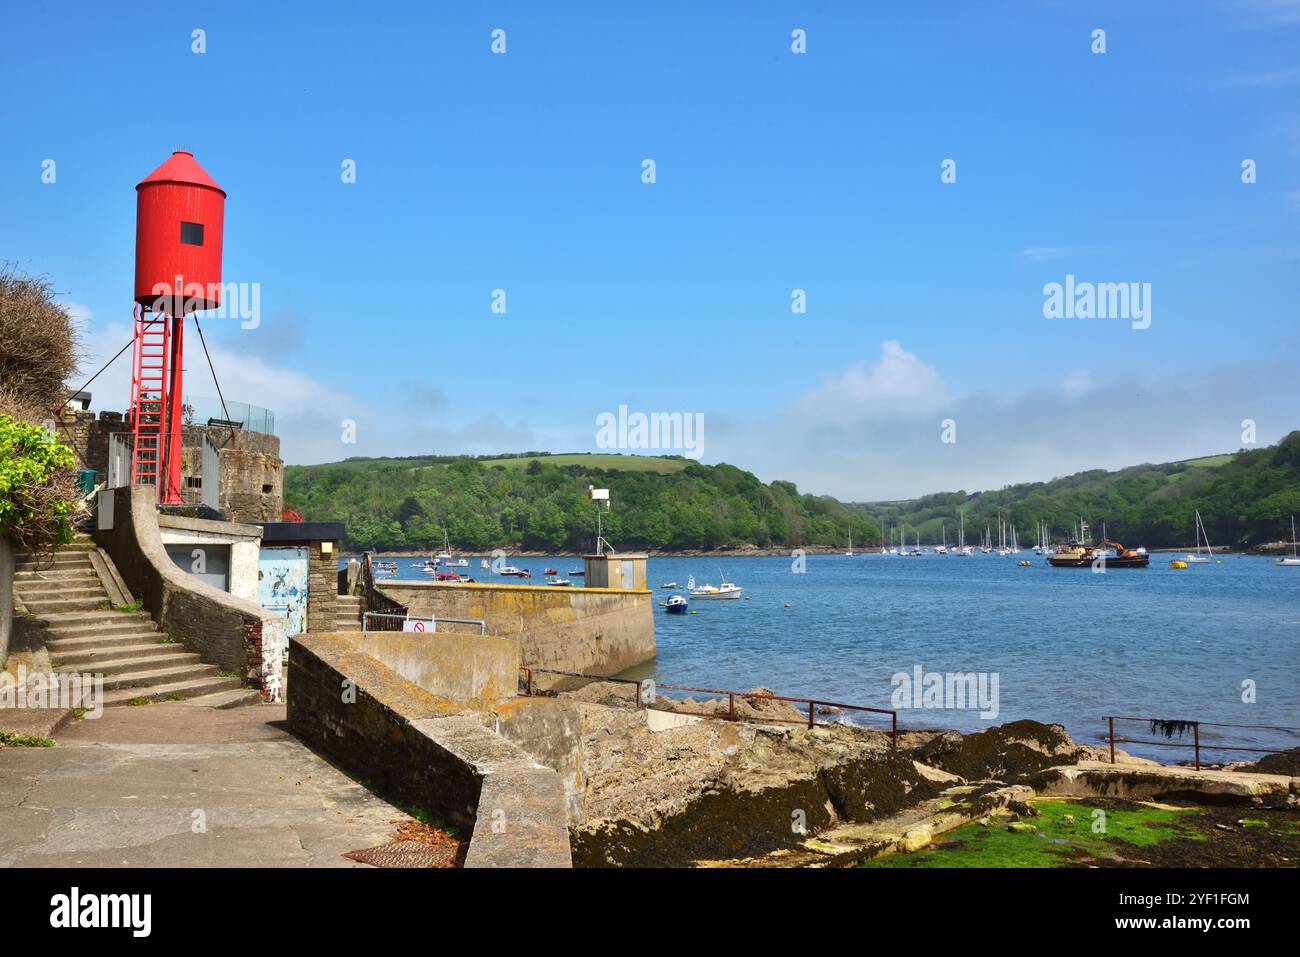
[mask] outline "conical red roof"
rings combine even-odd
[[[212,188],[226,195],[225,191],[221,189],[193,157],[192,152],[177,150],[168,159],[137,185],[137,191],[146,184],[164,182],[177,183]]]

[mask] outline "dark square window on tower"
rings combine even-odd
[[[181,229],[180,242],[183,244],[201,246],[204,244],[204,227],[202,224],[187,222],[180,222]]]

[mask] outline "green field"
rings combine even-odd
[[[1227,464],[1233,460],[1234,455],[1230,454],[1220,454],[1222,455],[1209,456],[1187,460],[1177,463],[1183,465],[1190,467],[1203,468],[1210,468],[1222,466]]]
[[[555,467],[578,466],[586,468],[638,472],[653,472],[659,474],[669,474],[683,470],[688,463],[687,459],[607,453],[577,453],[527,457],[510,457],[495,459],[479,459],[479,463],[487,467],[502,466],[509,469],[523,469],[532,461],[540,460]]]

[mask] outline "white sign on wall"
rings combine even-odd
[[[432,618],[417,618],[407,617],[403,623],[403,632],[430,633],[436,631],[436,621]]]

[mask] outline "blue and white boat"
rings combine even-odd
[[[686,598],[679,594],[674,594],[667,599],[666,607],[666,611],[671,614],[685,614],[688,609],[688,603]]]

